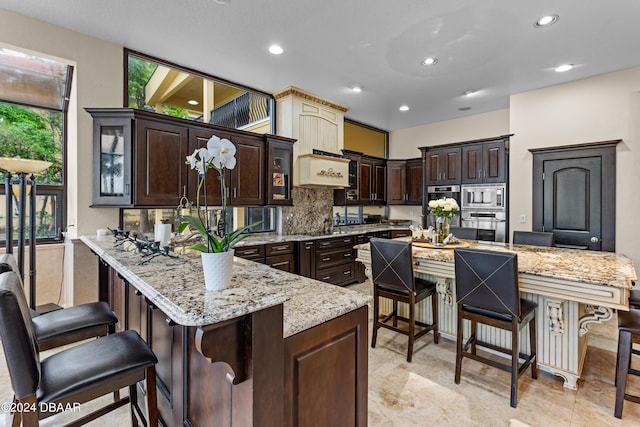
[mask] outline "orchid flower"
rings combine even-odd
[[[214,167],[219,170],[224,168],[231,169],[235,168],[236,162],[235,156],[236,150],[235,146],[229,139],[222,139],[216,136],[214,136],[207,141],[207,151],[212,155],[211,162]]]

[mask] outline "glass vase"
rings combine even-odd
[[[436,217],[436,224],[437,244],[443,244],[445,238],[448,236],[450,228],[449,219],[448,217]]]

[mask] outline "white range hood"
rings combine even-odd
[[[314,149],[339,155],[344,147],[344,114],[349,108],[329,101],[294,87],[289,87],[275,94],[277,114],[277,131],[279,135],[286,136],[298,140],[294,145],[293,186],[331,187],[339,188],[348,186],[348,171],[349,159],[313,153]]]

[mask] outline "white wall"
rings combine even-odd
[[[92,196],[92,121],[90,115],[84,111],[84,107],[112,107],[123,106],[123,48],[103,41],[0,9],[0,41],[3,45],[29,51],[57,59],[75,66],[72,101],[70,105],[68,117],[67,186],[68,186],[67,217],[68,231],[66,235],[65,256],[65,304],[79,303],[78,298],[73,299],[82,286],[94,288],[96,283],[78,283],[76,287],[73,286],[75,276],[83,273],[83,269],[96,269],[95,264],[77,263],[70,240],[84,234],[94,233],[97,228],[118,225],[118,209],[102,209],[90,208]],[[97,296],[97,291],[88,293]]]

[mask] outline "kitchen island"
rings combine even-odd
[[[147,260],[137,253],[115,244],[112,237],[82,236],[82,240],[99,258],[100,299],[108,302],[119,317],[118,330],[131,329],[138,331],[158,357],[157,376],[159,413],[163,423],[169,426],[247,426],[332,425],[345,424],[363,426],[367,423],[367,353],[368,296],[349,290],[277,270],[251,261],[235,258],[232,284],[228,289],[218,292],[205,290],[199,256],[161,256]]]
[[[565,387],[575,389],[582,370],[588,343],[588,324],[610,320],[613,316],[613,310],[628,310],[629,290],[637,279],[633,264],[626,256],[612,253],[508,244],[495,244],[464,240],[473,249],[517,253],[520,289],[523,298],[536,302],[538,306],[536,316],[538,334],[537,347],[538,367],[563,378]],[[454,256],[452,249],[436,249],[420,246],[418,242],[413,245],[414,270],[417,275],[437,282],[438,300],[438,327],[442,336],[455,340],[457,324],[455,285]],[[480,324],[477,331],[483,340],[505,347],[510,347],[510,333]],[[371,279],[371,261],[369,243],[356,246],[358,255],[356,259],[365,264],[366,275]],[[417,314],[418,320],[430,322],[431,316],[430,304],[419,305]],[[520,341],[520,347],[525,354],[529,352],[528,336],[522,335]],[[391,310],[391,304],[382,303],[380,308],[383,312]],[[469,335],[469,325],[465,325],[464,337]]]

